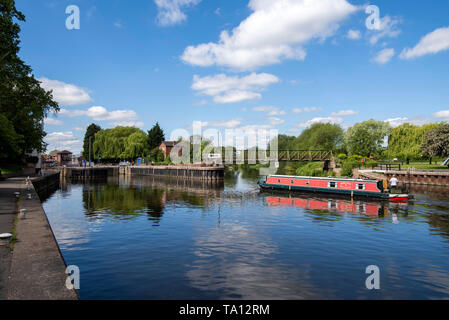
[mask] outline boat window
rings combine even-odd
[[[365,190],[365,184],[357,184],[356,187],[357,190]]]
[[[278,183],[282,182],[280,181],[282,180],[278,179]]]
[[[291,180],[291,184],[294,184],[294,180]]]
[[[328,182],[328,187],[331,188],[337,188],[337,182]]]
[[[311,183],[308,181],[306,181],[306,185],[309,185]]]

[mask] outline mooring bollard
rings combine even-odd
[[[10,241],[10,239],[12,236],[12,234],[8,233],[3,233],[1,234],[0,235],[0,245],[8,245]]]
[[[20,192],[14,192],[14,195],[17,197],[15,198],[19,198],[20,194]]]
[[[31,194],[27,194],[27,198],[31,200],[32,199],[32,195]]]
[[[21,219],[25,219],[26,217],[26,215],[27,209],[21,209],[19,214],[19,218]]]

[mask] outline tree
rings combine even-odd
[[[367,156],[374,155],[380,155],[384,147],[385,139],[391,132],[391,127],[387,122],[379,121],[372,119],[361,123],[357,123],[352,127],[347,130],[344,140],[347,148],[350,154],[355,155]]]
[[[101,153],[102,159],[107,160],[114,161],[123,159],[130,160],[136,159],[138,157],[145,157],[149,155],[147,135],[140,129],[133,127],[115,127],[117,128],[102,130],[98,132],[95,137],[95,141],[93,145],[94,153],[94,158],[98,158]]]
[[[327,123],[316,123],[303,131],[299,137],[294,141],[295,148],[300,150],[319,149],[335,151],[341,147],[343,143],[344,132],[340,125]]]
[[[164,140],[165,140],[165,136],[163,131],[160,127],[157,121],[156,123],[152,128],[152,129],[148,131],[148,144],[149,150],[153,150],[159,147]]]
[[[338,124],[321,123],[317,123],[306,129],[297,137],[285,135],[278,135],[278,150],[308,150],[313,149],[317,150],[319,149],[336,151],[342,148],[344,135],[343,129]],[[272,143],[271,141],[267,149],[269,150]]]
[[[25,22],[25,16],[15,8],[15,0],[0,0],[0,108],[1,122],[0,141],[7,141],[6,145],[2,147],[1,158],[10,160],[22,158],[27,149],[35,149],[40,152],[46,149],[46,145],[43,140],[46,134],[43,129],[43,121],[47,116],[49,112],[59,112],[59,106],[53,99],[52,94],[40,87],[40,82],[33,77],[31,67],[27,65],[18,57],[20,40],[19,39],[20,27],[14,20]]]
[[[430,163],[432,158],[437,156],[441,157],[445,157],[449,156],[449,123],[441,123],[435,128],[429,131],[425,135],[425,141],[423,145],[422,144],[423,151],[427,153],[430,157]]]
[[[93,123],[87,127],[84,139],[83,146],[83,151],[82,155],[83,155],[85,159],[89,159],[89,141],[90,137],[92,137],[91,141],[91,145],[92,147],[95,141],[95,134],[101,131],[101,127]],[[91,155],[93,155],[93,148],[91,151]]]
[[[388,143],[388,147],[385,153],[389,158],[396,158],[408,161],[420,159],[425,155],[425,153],[422,147],[425,141],[425,134],[439,125],[437,124],[427,124],[422,126],[418,126],[406,123],[393,129],[389,136]]]
[[[0,148],[0,159],[7,159],[10,155],[19,154],[21,149],[20,144],[23,138],[23,136],[17,134],[12,124],[4,115],[0,114],[0,141],[1,139]]]

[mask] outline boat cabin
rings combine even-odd
[[[354,179],[333,178],[311,177],[302,177],[286,176],[276,175],[267,177],[266,183],[275,186],[308,188],[315,189],[331,189],[340,190],[374,192],[383,193],[384,190],[382,181]]]

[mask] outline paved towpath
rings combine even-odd
[[[26,209],[25,217],[18,217],[17,230],[17,241],[14,246],[12,254],[7,246],[0,248],[0,299],[19,300],[74,300],[78,299],[77,291],[67,289],[65,284],[67,276],[65,272],[66,266],[38,196],[32,184],[28,190],[25,184],[25,178],[12,178],[0,182],[0,232],[11,232],[18,210]],[[18,191],[22,194],[19,208],[17,208],[17,200],[13,194]],[[27,198],[29,193],[32,199]]]

